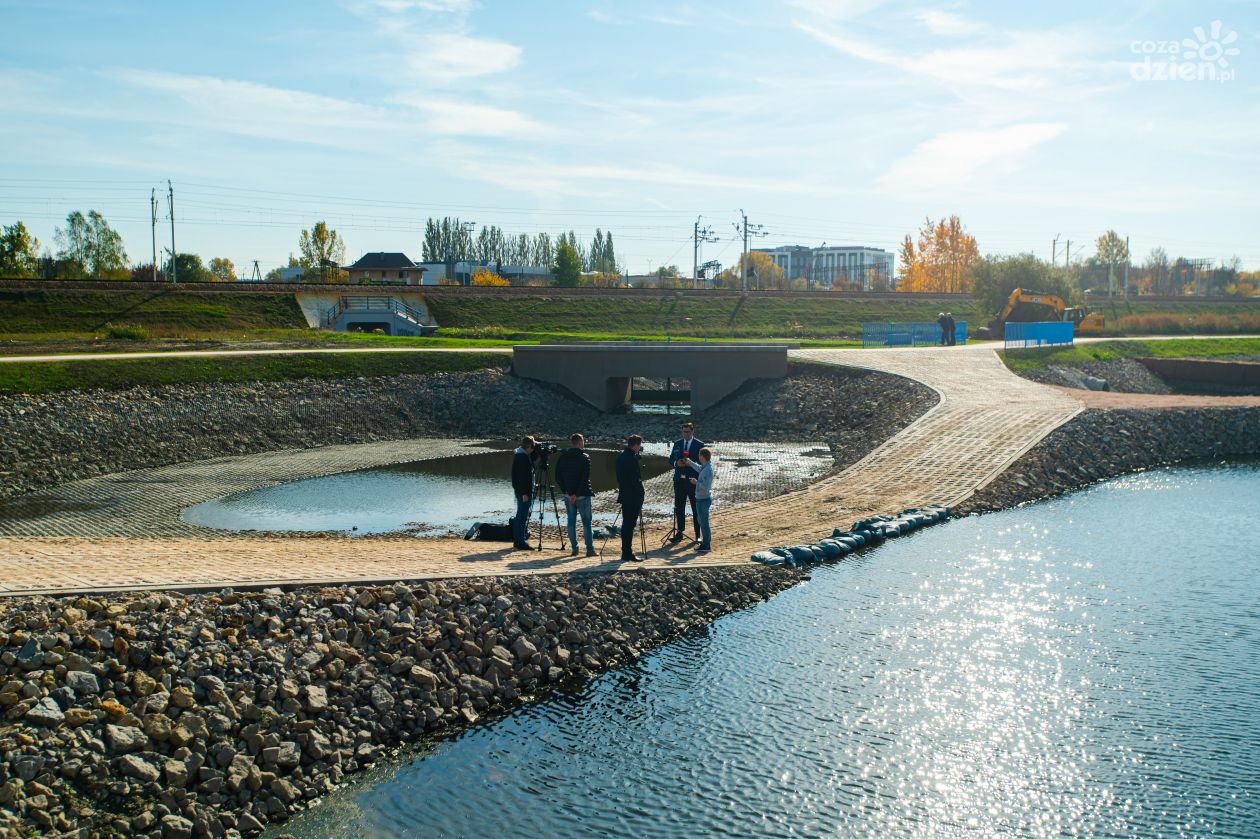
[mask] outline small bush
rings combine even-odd
[[[134,325],[107,326],[106,334],[109,339],[116,340],[144,341],[152,338],[150,333],[145,327]]]

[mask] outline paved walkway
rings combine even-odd
[[[861,516],[927,503],[955,504],[983,486],[1040,439],[1081,410],[1081,404],[1069,394],[1019,378],[1008,371],[989,348],[974,348],[879,350],[802,350],[793,354],[804,359],[885,371],[919,380],[940,393],[941,403],[859,462],[835,476],[770,500],[736,507],[714,518],[719,550],[701,559],[687,548],[661,549],[659,532],[648,535],[649,561],[633,568],[687,567],[748,562],[749,553],[766,546],[812,540]],[[141,538],[67,534],[62,536],[17,536],[0,538],[0,593],[48,593],[136,588],[184,588],[390,580],[411,578],[613,569],[620,563],[569,557],[554,552],[513,553],[452,539],[379,538],[243,537],[208,539],[175,533]],[[171,469],[212,469],[213,463]]]

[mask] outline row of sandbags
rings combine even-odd
[[[786,565],[800,567],[840,558],[865,547],[881,544],[887,539],[904,535],[920,527],[942,521],[950,517],[950,508],[940,505],[929,505],[924,507],[908,509],[895,516],[881,515],[857,521],[848,529],[836,528],[831,536],[816,543],[774,548],[757,552],[750,557],[753,561],[772,566]]]

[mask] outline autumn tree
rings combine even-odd
[[[1107,266],[1108,274],[1108,288],[1110,292],[1114,286],[1115,273],[1117,268],[1127,263],[1130,257],[1129,248],[1125,240],[1114,230],[1109,230],[1096,240],[1095,251],[1095,256],[1099,264]]]
[[[55,239],[59,247],[58,260],[68,265],[67,271],[80,277],[104,279],[125,279],[129,276],[126,253],[121,235],[111,227],[103,216],[94,209],[85,216],[79,211],[72,211],[67,217],[65,228],[56,228]]]
[[[30,234],[21,220],[0,229],[0,277],[13,278],[32,278],[38,275],[39,241]]]
[[[555,258],[552,268],[552,274],[556,285],[562,287],[577,287],[580,283],[582,266],[578,252],[567,239],[562,239],[555,248]]]
[[[745,256],[741,255],[738,264],[720,273],[717,279],[730,288],[743,289],[746,281],[748,289],[770,289],[785,290],[790,287],[783,268],[775,263],[772,257],[767,253],[759,251],[751,251]]]
[[[980,256],[975,238],[966,232],[958,216],[954,215],[935,222],[927,218],[919,232],[917,247],[908,234],[904,239],[899,254],[902,265],[898,291],[962,293],[970,291],[972,283],[971,270]]]
[[[502,287],[510,285],[509,281],[488,268],[482,267],[477,267],[472,271],[471,278],[471,285],[476,286],[481,286]]]
[[[233,263],[229,258],[211,258],[208,267],[208,271],[212,280],[222,282],[233,282],[237,280],[237,276],[235,267]]]
[[[336,282],[343,273],[339,267],[345,260],[345,244],[334,229],[328,227],[324,221],[317,221],[311,230],[302,230],[299,241],[299,266],[305,269],[304,278],[317,280],[321,282]]]

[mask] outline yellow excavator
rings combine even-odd
[[[1011,292],[1005,305],[986,326],[979,328],[974,335],[978,339],[1001,339],[1004,335],[1004,329],[1006,321],[1025,322],[1050,320],[1074,323],[1076,335],[1101,335],[1105,329],[1105,318],[1101,313],[1079,307],[1068,307],[1062,298],[1056,295],[1017,288]]]

